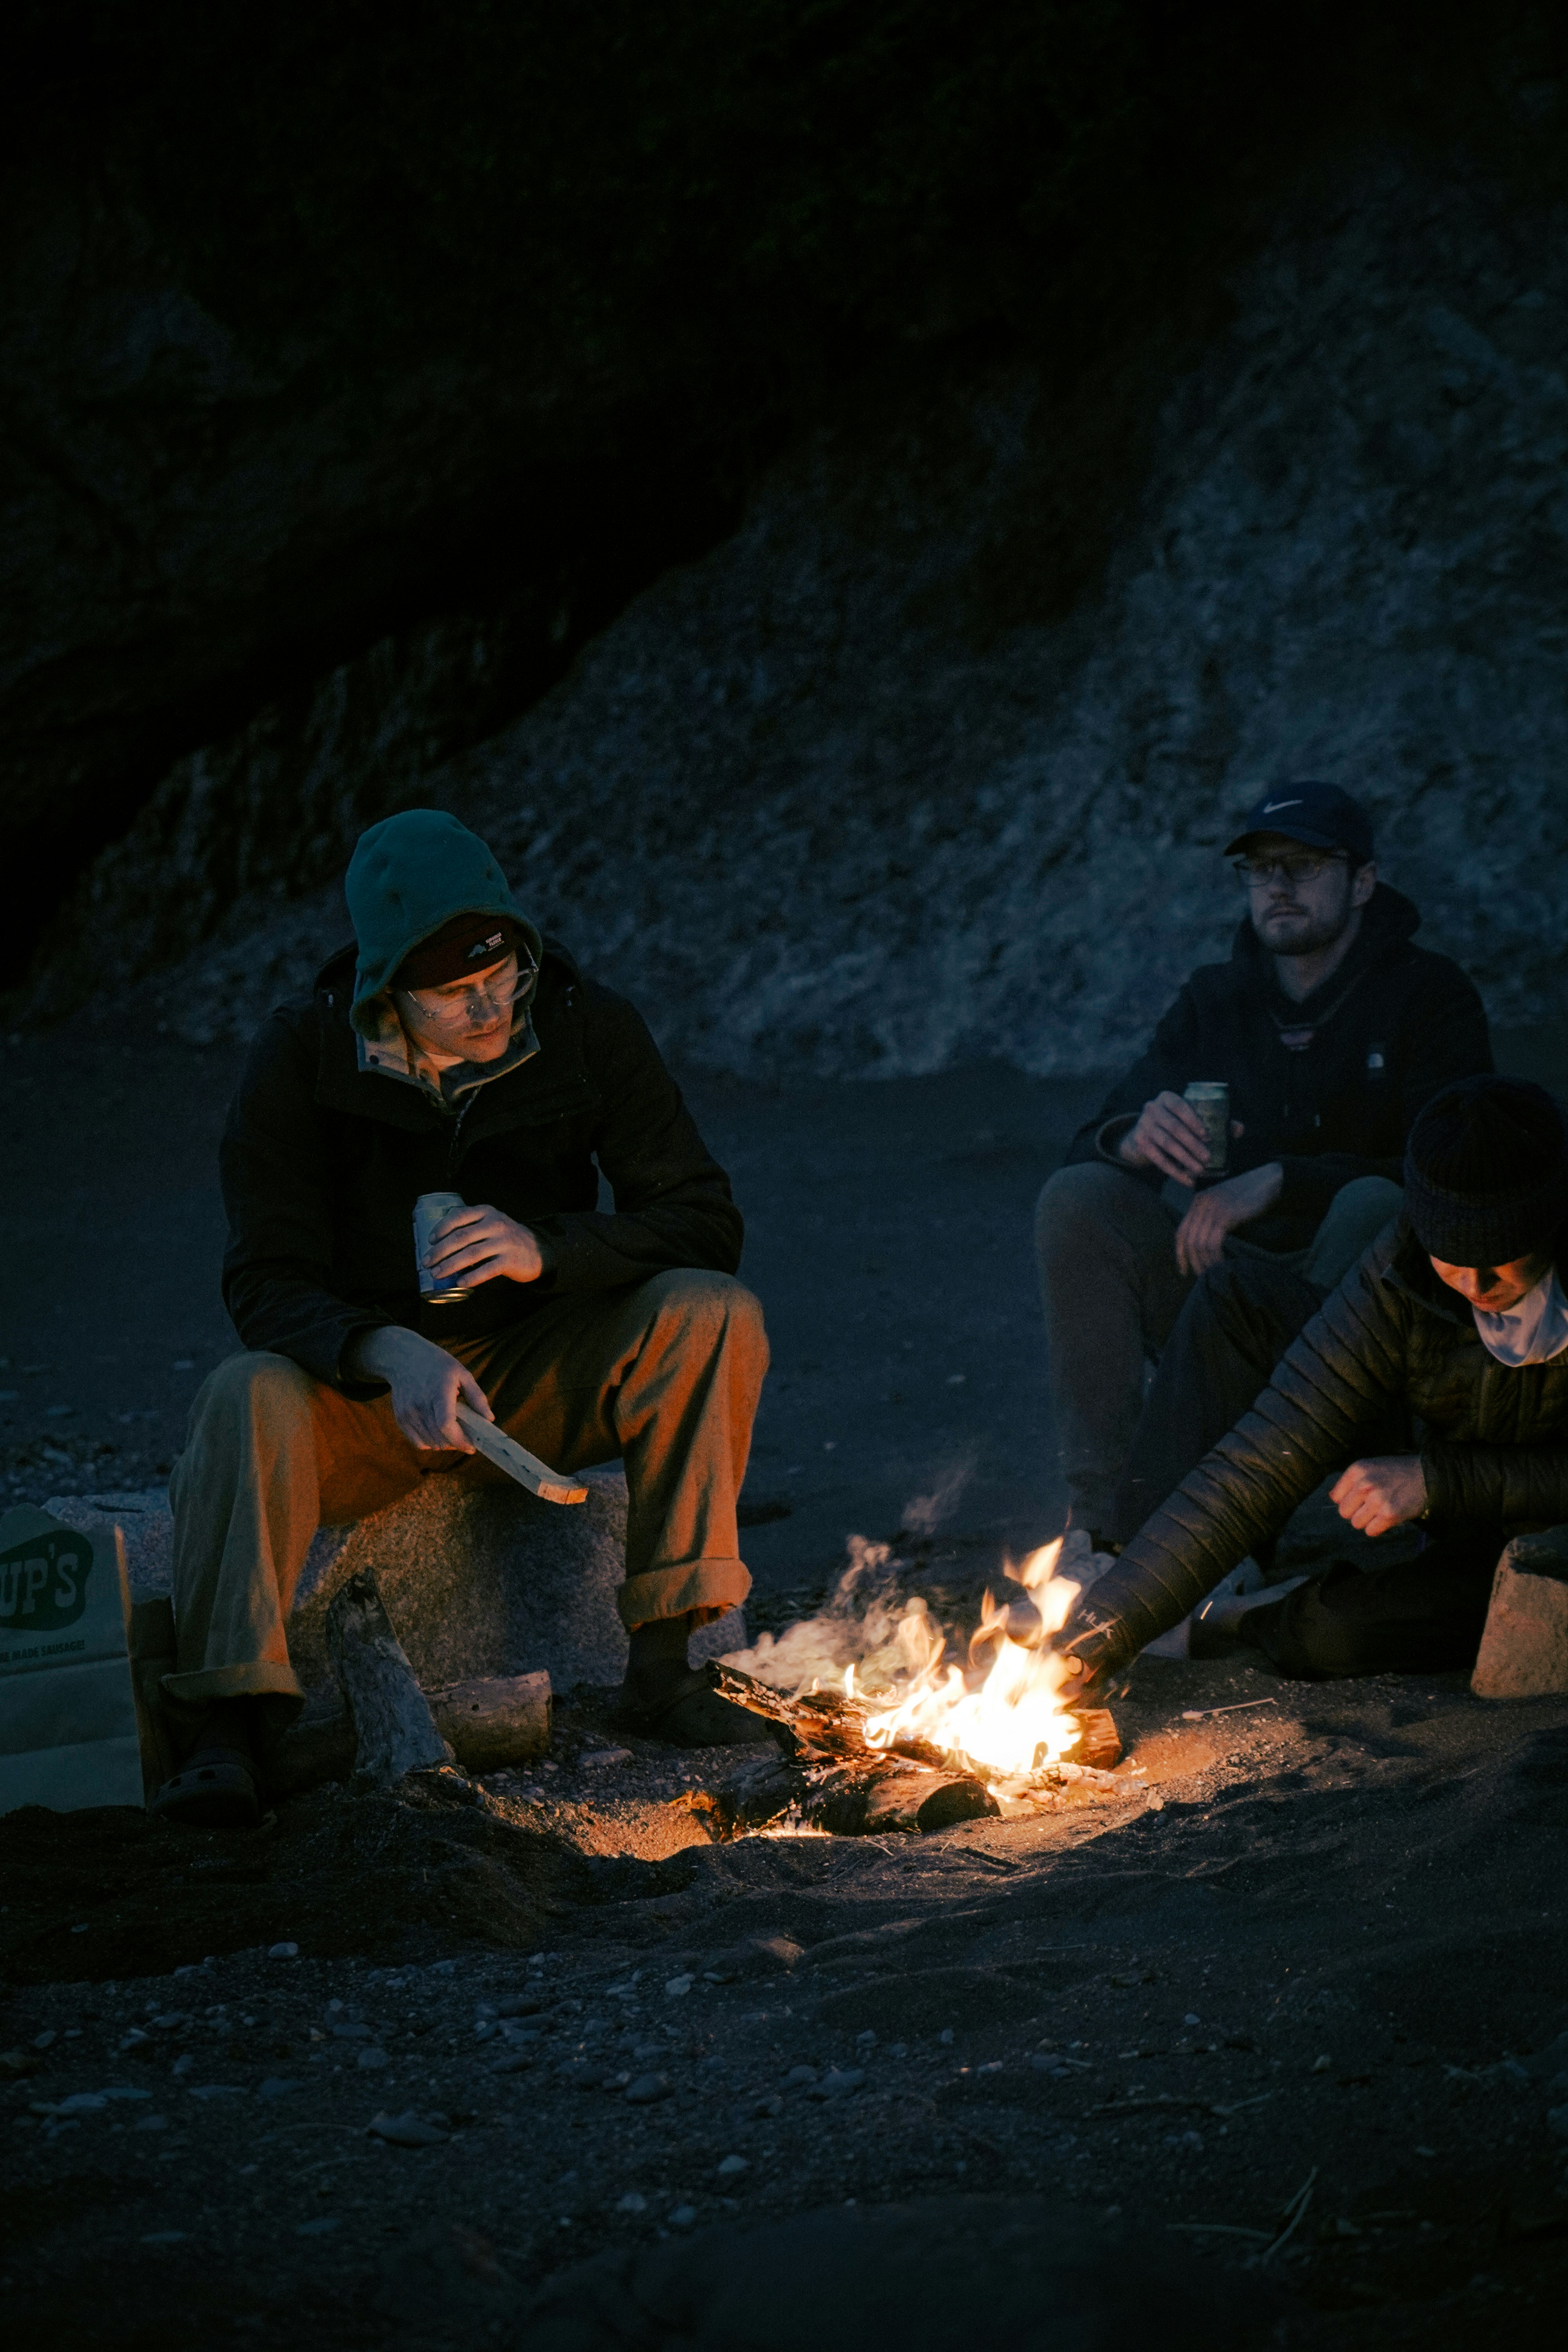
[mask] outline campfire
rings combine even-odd
[[[973,1817],[1023,1814],[1058,1801],[1063,1787],[1077,1781],[1109,1787],[1121,1750],[1113,1722],[1106,1710],[1072,1710],[1063,1701],[1066,1667],[1043,1643],[1064,1622],[1079,1588],[1057,1573],[1059,1539],[1008,1571],[1023,1599],[998,1603],[989,1591],[964,1664],[950,1656],[947,1638],[919,1595],[894,1605],[877,1596],[858,1618],[849,1611],[858,1581],[887,1564],[889,1549],[858,1543],[826,1612],[724,1663],[717,1670],[723,1694],[772,1718],[780,1752],[742,1762],[719,1787],[695,1792],[689,1801],[720,1837],[786,1832],[854,1834],[890,1829],[925,1832]],[[847,1646],[858,1652],[838,1664],[835,1653]]]
[[[891,1750],[910,1740],[941,1752],[954,1763],[989,1779],[999,1774],[1024,1780],[1066,1759],[1084,1740],[1083,1722],[1061,1704],[1060,1694],[1068,1675],[1056,1654],[1013,1638],[1010,1609],[985,1593],[981,1624],[969,1646],[969,1674],[947,1657],[947,1642],[917,1596],[896,1623],[894,1660],[882,1654],[845,1670],[845,1694],[866,1706],[865,1736],[869,1747]],[[1059,1631],[1079,1590],[1073,1580],[1055,1575],[1062,1544],[1059,1538],[1028,1556],[1013,1578],[1029,1597],[1039,1623],[1036,1641]],[[971,1686],[977,1669],[984,1667],[977,1687]]]

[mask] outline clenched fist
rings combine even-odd
[[[1417,1454],[1369,1459],[1354,1463],[1343,1473],[1331,1490],[1331,1498],[1343,1518],[1372,1538],[1420,1517],[1427,1499],[1423,1463]]]

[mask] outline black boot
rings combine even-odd
[[[709,1669],[690,1667],[687,1647],[694,1624],[689,1613],[670,1619],[649,1621],[633,1630],[617,1719],[622,1728],[680,1747],[730,1746],[772,1739],[768,1719],[721,1697],[714,1688]]]

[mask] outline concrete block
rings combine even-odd
[[[1513,1539],[1498,1564],[1489,1606],[1471,1685],[1477,1696],[1500,1699],[1523,1698],[1568,1693],[1568,1527]]]
[[[474,1679],[545,1670],[558,1696],[580,1682],[605,1687],[621,1680],[627,1647],[613,1599],[623,1578],[627,1501],[624,1470],[617,1463],[582,1474],[589,1500],[569,1507],[548,1503],[514,1486],[474,1487],[454,1477],[434,1475],[397,1504],[348,1528],[322,1528],[314,1539],[296,1594],[289,1642],[295,1668],[308,1690],[332,1684],[325,1640],[326,1611],[337,1591],[359,1570],[373,1567],[390,1617],[421,1685],[429,1690]],[[123,1531],[133,1601],[170,1591],[173,1528],[165,1489],[54,1498],[46,1507],[67,1524],[89,1531],[117,1522]],[[717,1656],[748,1643],[744,1611],[733,1611],[695,1637],[692,1657]]]

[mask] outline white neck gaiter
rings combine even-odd
[[[1513,1368],[1552,1360],[1568,1348],[1568,1302],[1554,1267],[1514,1307],[1500,1313],[1483,1312],[1479,1307],[1471,1307],[1477,1330],[1485,1347],[1496,1360]]]

